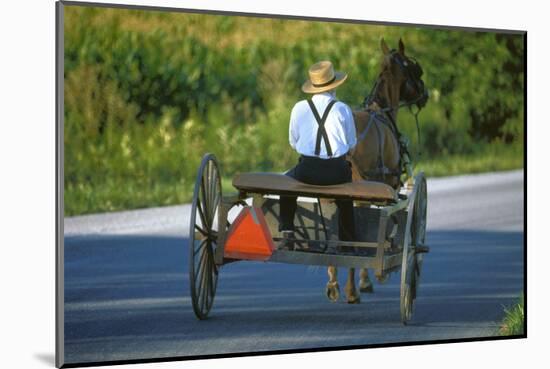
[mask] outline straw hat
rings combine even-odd
[[[321,61],[316,63],[309,68],[309,78],[302,86],[302,91],[306,93],[312,93],[310,94],[318,93],[330,90],[342,84],[347,79],[347,74],[342,72],[335,72],[332,63],[329,61]]]

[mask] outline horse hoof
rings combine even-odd
[[[363,293],[373,293],[373,284],[369,282],[369,283],[360,284],[360,292]]]
[[[389,273],[388,273],[386,274],[385,274],[381,276],[376,276],[377,281],[382,284],[386,283],[389,279]]]
[[[349,304],[359,304],[360,302],[360,296],[358,295],[354,296],[352,296],[348,297],[347,302]]]
[[[328,282],[326,288],[326,295],[328,299],[332,302],[337,302],[339,299],[340,295],[339,286],[338,282]]]

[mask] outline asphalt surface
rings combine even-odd
[[[497,332],[504,306],[514,303],[523,289],[524,248],[523,235],[523,171],[444,178],[428,180],[428,227],[427,242],[432,250],[424,259],[422,279],[412,320],[408,326],[401,325],[399,309],[399,274],[394,274],[386,284],[375,283],[374,294],[362,294],[362,304],[330,303],[323,294],[327,278],[326,268],[261,262],[240,262],[227,265],[221,269],[214,306],[207,321],[198,321],[193,314],[189,292],[188,267],[188,227],[189,205],[66,218],[64,222],[65,232],[65,363],[74,363],[213,354],[346,346],[491,336]],[[347,273],[342,268],[339,273],[340,286],[344,286]]]

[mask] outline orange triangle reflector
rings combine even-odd
[[[251,260],[266,260],[270,258],[275,247],[273,241],[272,237],[261,209],[256,207],[244,207],[231,226],[229,230],[224,249],[224,256],[228,258]]]

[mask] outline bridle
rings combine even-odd
[[[375,83],[363,103],[364,108],[368,108],[375,101],[382,109],[378,110],[384,112],[391,112],[402,107],[411,107],[415,104],[420,111],[425,106],[429,96],[422,80],[423,71],[419,63],[412,57],[405,57],[403,56],[395,50],[390,50],[390,60],[398,66],[405,77],[405,80],[400,87],[400,96],[405,96],[411,92],[415,92],[417,96],[416,98],[400,103],[397,107],[393,108],[389,106],[383,107],[386,103],[382,101],[377,101],[377,96],[376,95],[381,85],[383,70],[379,75]]]

